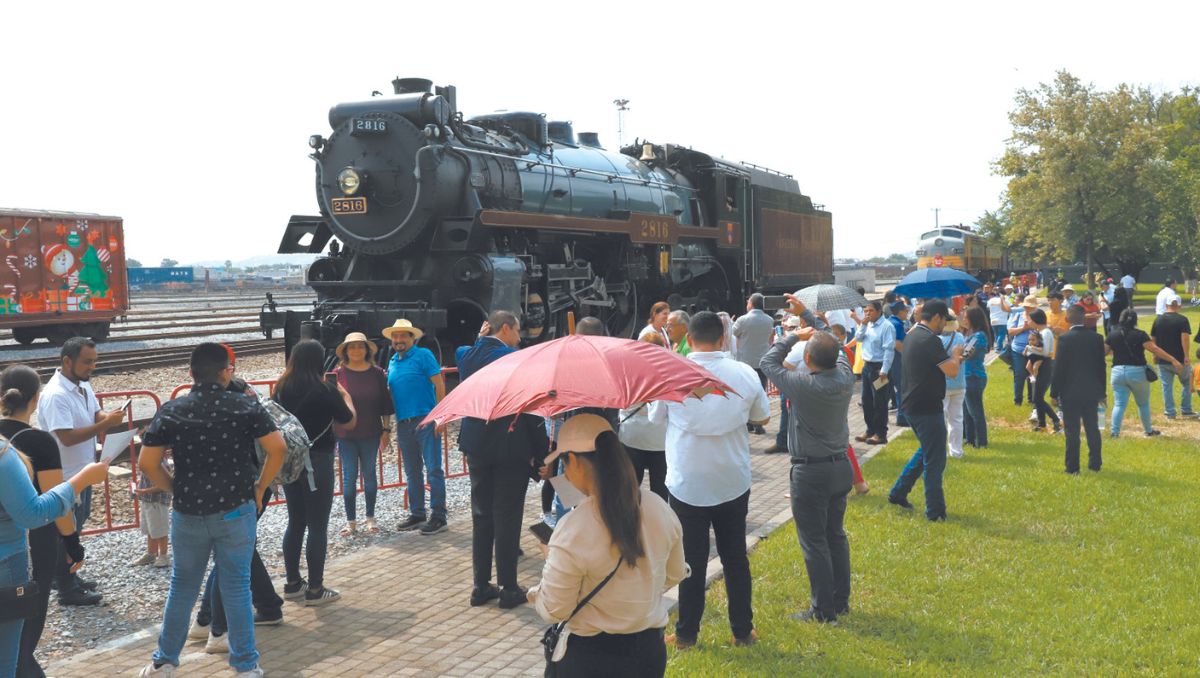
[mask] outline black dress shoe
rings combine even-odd
[[[927,516],[927,519],[931,522],[945,522],[947,517],[945,513],[932,516]]]
[[[102,595],[94,592],[85,590],[81,588],[77,588],[71,591],[59,593],[58,599],[59,605],[72,606],[89,606],[98,605],[102,599]]]
[[[489,583],[483,587],[477,586],[473,588],[470,599],[470,605],[474,607],[481,606],[493,600],[501,597],[501,592],[499,588]]]
[[[76,577],[78,585],[81,588],[88,591],[96,591],[98,588],[98,583],[94,581],[90,580],[83,579],[82,577]]]
[[[782,446],[777,444],[775,444],[767,448],[762,452],[765,454],[774,454],[787,452],[786,446]]]
[[[498,606],[502,609],[513,609],[528,602],[528,599],[526,590],[518,586],[516,587],[504,587],[499,594],[499,601]]]
[[[823,615],[813,607],[805,611],[789,615],[789,619],[799,622],[815,622],[837,626],[836,617],[830,618]]]
[[[913,504],[903,497],[898,497],[889,494],[888,499],[888,503],[910,510],[914,508]]]

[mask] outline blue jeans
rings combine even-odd
[[[918,439],[920,446],[904,468],[890,492],[890,496],[898,498],[906,498],[918,478],[924,476],[926,516],[932,519],[946,516],[946,508],[942,483],[947,454],[947,428],[943,413],[928,415],[908,415],[909,424]]]
[[[25,620],[19,619],[0,623],[0,676],[12,676],[16,674],[22,628]],[[28,568],[28,554],[27,550],[23,550],[0,560],[0,586],[14,586],[26,583],[30,580]]]
[[[1184,366],[1183,373],[1177,375],[1171,365],[1161,364],[1157,366],[1161,384],[1165,413],[1169,417],[1176,416],[1174,393],[1174,383],[1177,376],[1181,385],[1180,407],[1183,415],[1193,415],[1191,400],[1192,366],[1188,364]]]
[[[1009,339],[1007,335],[1007,324],[991,325],[995,342],[995,348],[997,352],[1006,350]]]
[[[338,438],[337,447],[341,463],[341,472],[345,512],[347,521],[356,521],[357,480],[361,469],[367,518],[374,518],[378,480],[376,470],[378,451],[380,444],[378,438],[351,440]]]
[[[257,665],[260,653],[256,650],[250,589],[250,566],[256,538],[256,508],[254,502],[248,502],[229,512],[199,516],[172,512],[170,537],[173,559],[172,576],[157,649],[153,656],[154,661],[178,666],[180,653],[185,643],[191,620],[191,614],[205,577],[205,572],[211,553],[220,572],[218,583],[227,617],[231,667],[238,671],[249,671]]]
[[[1023,404],[1026,391],[1029,391],[1030,401],[1033,396],[1030,382],[1028,380],[1029,374],[1026,358],[1021,352],[1010,351],[1012,362],[1014,403],[1019,406]]]
[[[1150,387],[1145,375],[1145,366],[1119,365],[1111,369],[1111,381],[1114,397],[1114,404],[1110,432],[1113,437],[1119,436],[1122,422],[1131,394],[1136,402],[1144,432],[1148,433],[1152,430],[1149,397]]]
[[[966,381],[966,395],[964,401],[964,439],[967,443],[981,448],[988,446],[988,439],[987,424],[983,401],[983,395],[988,381],[987,377],[977,377],[967,376]]]
[[[426,474],[430,488],[430,508],[433,518],[447,519],[445,480],[445,474],[442,464],[442,453],[438,437],[433,426],[417,428],[422,417],[397,421],[397,443],[400,448],[407,483],[406,490],[410,514],[419,517],[426,517],[425,494]]]

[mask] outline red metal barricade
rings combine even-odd
[[[104,527],[83,530],[81,534],[85,536],[94,534],[138,528],[140,524],[140,502],[135,495],[132,501],[133,522],[114,523],[112,507],[112,491],[110,478],[106,476],[103,486]],[[103,392],[95,394],[102,409],[106,399],[110,400],[126,398],[131,399],[126,408],[128,421],[133,424],[134,398],[148,398],[153,402],[155,414],[161,406],[161,401],[154,392],[142,390]],[[137,457],[138,448],[136,439],[130,442],[131,487],[136,487],[138,480]],[[93,507],[97,504],[93,500]]]

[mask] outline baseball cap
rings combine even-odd
[[[1074,292],[1075,288],[1070,284],[1066,284],[1068,285],[1064,285],[1061,289],[1063,291],[1069,291],[1067,290]]]
[[[929,320],[939,315],[949,321],[956,320],[955,316],[951,314],[945,302],[937,299],[926,301],[922,306],[921,315],[922,320]]]
[[[1013,284],[1009,283],[1004,286],[1005,291],[1006,290],[1010,290],[1015,289]]]
[[[1176,306],[1182,304],[1182,300],[1180,296],[1176,295],[1173,295],[1169,297],[1168,296],[1166,304],[1169,306]]]
[[[897,313],[908,310],[907,305],[902,301],[895,301],[889,307],[892,313]]]

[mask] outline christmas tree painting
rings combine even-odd
[[[108,276],[104,269],[95,249],[90,244],[82,258],[82,267],[78,275],[80,283],[87,286],[94,297],[106,297],[109,291]]]

